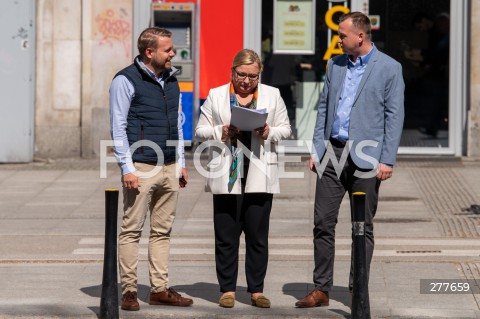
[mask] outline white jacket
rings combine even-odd
[[[262,84],[258,84],[258,92],[257,109],[264,109],[268,112],[267,123],[269,127],[269,133],[267,141],[252,133],[251,146],[252,158],[251,156],[245,190],[246,193],[258,192],[275,194],[280,192],[278,173],[278,157],[276,148],[277,142],[290,136],[291,130],[286,107],[278,89]],[[231,146],[229,140],[225,143],[221,141],[223,125],[229,125],[231,117],[230,100],[230,83],[210,90],[208,97],[201,107],[201,114],[194,134],[203,141],[214,141],[214,144],[221,146],[221,150],[217,147],[209,147],[209,160],[206,184],[206,190],[216,194],[241,194],[240,175],[238,173],[237,180],[229,192],[228,187],[229,169],[231,162]]]

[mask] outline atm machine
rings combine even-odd
[[[172,38],[176,51],[176,55],[171,64],[180,71],[176,73],[180,88],[180,101],[182,109],[182,123],[184,140],[193,140],[194,110],[194,89],[195,69],[194,34],[193,30],[195,25],[195,3],[154,3],[152,5],[152,14],[151,25],[167,29],[172,32]]]

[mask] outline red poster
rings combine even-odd
[[[200,58],[199,75],[199,98],[204,100],[207,96],[210,89],[226,83],[230,80],[231,73],[230,69],[233,58],[236,52],[243,48],[243,33],[244,29],[243,22],[244,10],[243,6],[244,0],[167,0],[167,2],[178,3],[182,3],[189,2],[196,3],[196,10],[200,10],[200,27],[199,38],[200,50],[199,54]]]
[[[231,76],[231,66],[234,54],[243,48],[243,32],[244,28],[243,23],[243,0],[203,0],[200,5],[200,90],[199,95],[200,99],[205,99],[208,95],[209,89],[219,86],[228,82]]]

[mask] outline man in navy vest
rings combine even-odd
[[[112,82],[110,89],[111,134],[115,144],[114,150],[122,172],[124,217],[119,236],[119,267],[123,295],[121,309],[132,311],[140,310],[137,298],[137,269],[139,250],[139,242],[147,213],[150,212],[150,231],[148,255],[151,290],[149,304],[156,305],[189,306],[193,303],[192,299],[185,298],[168,286],[168,267],[170,234],[176,210],[179,187],[184,187],[188,178],[185,166],[183,147],[183,133],[179,118],[179,102],[180,92],[178,82],[175,76],[176,69],[172,68],[171,61],[175,54],[170,30],[154,27],[145,29],[140,35],[138,41],[139,56],[135,58],[134,63],[117,73]],[[175,145],[178,141],[178,153]]]

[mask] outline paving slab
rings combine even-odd
[[[99,311],[103,265],[104,224],[105,220],[104,189],[111,187],[120,187],[120,175],[115,165],[109,165],[106,178],[100,178],[98,160],[71,160],[15,165],[0,165],[2,192],[0,196],[0,270],[2,281],[0,292],[0,318],[97,318]],[[172,238],[169,278],[172,287],[194,299],[194,306],[187,308],[148,306],[149,293],[147,261],[148,231],[144,232],[140,245],[139,282],[140,312],[119,311],[122,318],[350,318],[350,295],[347,288],[350,263],[351,229],[348,198],[342,203],[337,228],[334,282],[330,306],[310,309],[296,309],[293,304],[312,289],[313,253],[312,232],[315,177],[303,163],[285,167],[288,172],[303,173],[303,178],[281,179],[282,193],[274,196],[270,232],[270,258],[264,292],[272,301],[272,309],[259,309],[251,306],[245,280],[243,238],[240,250],[237,302],[233,310],[218,307],[219,290],[215,272],[212,209],[212,195],[204,192],[204,180],[195,170],[191,170],[187,189],[181,189]],[[399,161],[392,179],[382,184],[378,211],[375,222],[376,242],[369,286],[372,318],[480,318],[480,297],[479,293],[459,294],[420,294],[420,279],[480,280],[480,242],[474,230],[467,234],[462,227],[452,225],[454,233],[445,233],[445,222],[464,220],[466,227],[478,224],[480,218],[472,214],[457,215],[463,205],[480,203],[480,162],[471,162]],[[453,187],[461,188],[463,192],[451,192],[447,201],[441,197]],[[122,197],[120,193],[117,230],[120,226]],[[189,168],[194,168],[190,157],[187,162]]]

